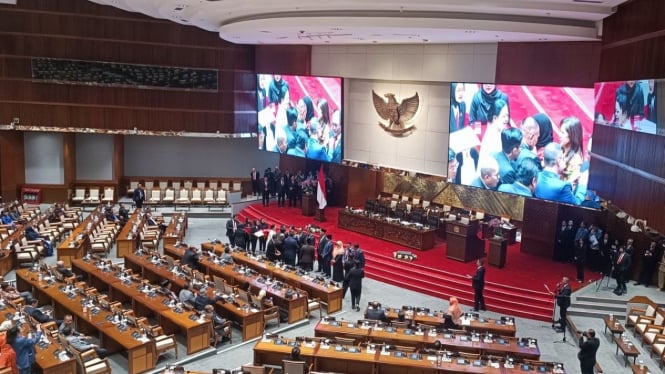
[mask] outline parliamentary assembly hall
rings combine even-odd
[[[665,7],[663,0],[503,0],[341,1],[169,0],[0,0],[0,374],[190,373],[194,374],[257,373],[441,374],[446,373],[660,373],[665,365],[665,182]]]

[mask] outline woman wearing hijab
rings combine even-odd
[[[334,245],[332,253],[332,260],[333,264],[332,271],[332,280],[335,282],[342,282],[344,279],[344,274],[343,259],[345,252],[344,247],[342,241],[337,241]]]
[[[469,122],[472,124],[478,122],[485,124],[492,121],[493,112],[495,112],[494,107],[496,101],[500,99],[509,104],[508,96],[504,93],[497,89],[495,84],[482,84],[482,89],[475,93],[470,107],[469,116]]]
[[[445,313],[445,318],[444,327],[451,329],[457,329],[461,322],[462,310],[456,297],[450,297],[449,302],[449,306]]]
[[[450,118],[449,122],[450,132],[453,132],[461,129],[465,127],[466,104],[464,100],[465,87],[464,83],[451,83],[451,101]]]
[[[545,146],[553,141],[553,126],[551,121],[548,116],[542,113],[538,113],[531,117],[538,123],[539,129],[539,136],[536,145],[537,150],[539,159],[542,159],[542,153]]]

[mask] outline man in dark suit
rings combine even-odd
[[[517,167],[515,161],[519,156],[521,149],[521,143],[523,138],[521,130],[514,128],[511,128],[502,130],[501,137],[502,150],[491,155],[496,159],[499,166],[499,175],[501,184],[510,184],[514,182],[516,177],[516,172],[515,171]]]
[[[185,252],[182,258],[181,263],[182,265],[186,265],[194,269],[200,270],[199,267],[199,261],[200,255],[195,247],[189,247]]]
[[[270,187],[270,182],[268,178],[269,177],[264,176],[262,183],[261,181],[261,186],[262,200],[263,206],[267,206],[269,205],[270,195],[271,190]]]
[[[230,245],[235,245],[235,234],[237,230],[238,226],[238,221],[237,223],[236,215],[233,215],[231,219],[226,222],[226,235],[228,239]]]
[[[550,143],[545,148],[543,153],[544,163],[543,171],[540,172],[537,179],[538,181],[533,195],[538,198],[566,203],[576,205],[580,205],[584,196],[579,196],[574,193],[573,188],[570,182],[561,180],[559,176],[560,168],[560,162],[563,156],[562,149],[560,145],[556,143]]]
[[[285,177],[282,177],[277,183],[276,187],[277,191],[277,197],[278,207],[283,207],[285,204],[285,198],[288,188],[288,182]]]
[[[365,319],[377,320],[383,322],[387,321],[387,317],[384,309],[377,303],[376,302],[372,302],[368,307],[368,308],[365,314]]]
[[[331,276],[331,272],[330,263],[332,259],[333,243],[332,239],[332,235],[327,235],[327,240],[325,246],[322,251],[322,262],[319,264],[323,266],[323,272],[329,277]]]
[[[296,262],[296,258],[299,252],[299,246],[293,231],[290,231],[288,235],[284,241],[282,253],[282,259],[286,264],[295,266]]]
[[[491,190],[496,190],[499,183],[499,166],[496,160],[492,157],[486,157],[480,161],[478,169],[479,171],[478,176],[471,182],[471,186]]]
[[[315,250],[313,244],[315,238],[308,236],[304,245],[300,249],[298,259],[300,267],[304,270],[309,271],[313,271],[314,254]]]
[[[485,269],[483,265],[484,263],[482,259],[477,259],[477,269],[475,274],[472,278],[472,284],[474,291],[474,307],[473,311],[486,310],[485,302],[483,293],[484,289],[484,285]]]
[[[24,308],[24,312],[32,317],[40,323],[44,323],[54,321],[54,319],[48,315],[38,308],[38,299],[32,299],[29,304]]]
[[[592,329],[587,330],[589,331],[583,333],[579,340],[580,351],[578,353],[578,358],[580,362],[581,374],[594,374],[594,367],[596,363],[596,353],[599,347],[599,339],[595,337],[595,331]],[[584,339],[586,336],[586,342]]]
[[[145,201],[145,191],[143,188],[143,184],[139,183],[133,193],[133,200],[135,204],[138,209],[141,209],[144,201]]]
[[[620,245],[618,256],[615,265],[615,274],[617,282],[617,287],[614,291],[615,294],[620,295],[627,293],[626,282],[626,278],[632,262],[632,259],[630,254],[626,252],[624,247]]]
[[[318,272],[323,272],[324,267],[323,262],[323,251],[328,240],[325,229],[321,229],[320,239],[317,248],[317,254]]]
[[[359,303],[362,287],[362,280],[364,277],[364,269],[360,268],[358,263],[356,262],[353,268],[346,274],[345,279],[348,282],[352,300],[352,309],[356,309],[355,310],[360,312]],[[332,240],[328,243],[332,244]]]
[[[557,287],[556,301],[559,307],[560,317],[559,321],[561,332],[566,328],[567,320],[567,310],[570,305],[571,301],[570,299],[571,295],[571,288],[569,284],[569,278],[564,276],[560,282]]]
[[[260,178],[260,172],[257,171],[256,168],[252,168],[251,172],[250,173],[250,179],[251,179],[253,195],[257,196],[259,195],[261,179]]]

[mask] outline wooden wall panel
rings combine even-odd
[[[544,42],[542,43],[498,43],[495,83],[505,84],[566,86],[577,87],[592,87],[597,79],[601,42]]]
[[[382,172],[359,168],[351,167],[347,166],[348,174],[347,197],[347,201],[345,205],[360,207],[364,207],[365,202],[368,197],[374,197],[381,193],[382,184],[378,181],[383,179],[383,174]]]
[[[523,225],[521,247],[521,251],[539,256],[551,258],[553,254],[555,241],[554,240],[559,220],[559,205],[556,203],[535,199],[525,199]]]
[[[15,200],[18,196],[18,186],[23,184],[25,180],[25,166],[24,146],[23,133],[19,131],[0,131],[0,160],[3,160],[0,164],[0,194],[5,202]]]
[[[8,113],[21,119],[21,124],[66,127],[92,127],[106,129],[122,129],[161,130],[232,133],[238,131],[251,131],[250,122],[256,122],[253,75],[255,59],[253,46],[237,45],[221,40],[216,33],[118,10],[112,7],[101,6],[85,0],[58,2],[37,0],[29,2],[21,2],[16,6],[0,6],[0,17],[5,20],[0,36],[0,114]],[[219,73],[219,89],[217,93],[170,90],[127,88],[32,82],[30,69],[32,57],[62,58],[95,61],[217,69]]]
[[[258,73],[273,74],[296,75],[311,75],[311,46],[301,45],[257,45],[255,48],[255,71]]]
[[[648,226],[665,233],[665,222],[659,209],[654,209],[655,206],[662,206],[665,202],[665,137],[633,132],[605,126],[596,126],[594,133],[594,146],[591,163],[590,174],[590,188],[596,190],[598,194],[629,214],[637,218],[648,219]]]
[[[632,79],[655,78],[665,78],[665,47],[665,16],[665,3],[661,0],[633,0],[619,6],[618,11],[603,21],[603,36],[599,74],[599,81],[612,81]]]

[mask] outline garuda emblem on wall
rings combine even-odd
[[[388,125],[379,121],[379,126],[385,131],[396,137],[402,137],[407,136],[416,130],[415,125],[411,123],[419,107],[419,97],[417,91],[414,96],[405,99],[398,103],[393,93],[385,93],[384,95],[387,99],[387,101],[372,91],[373,99],[373,104],[378,115],[384,120],[388,121]]]

